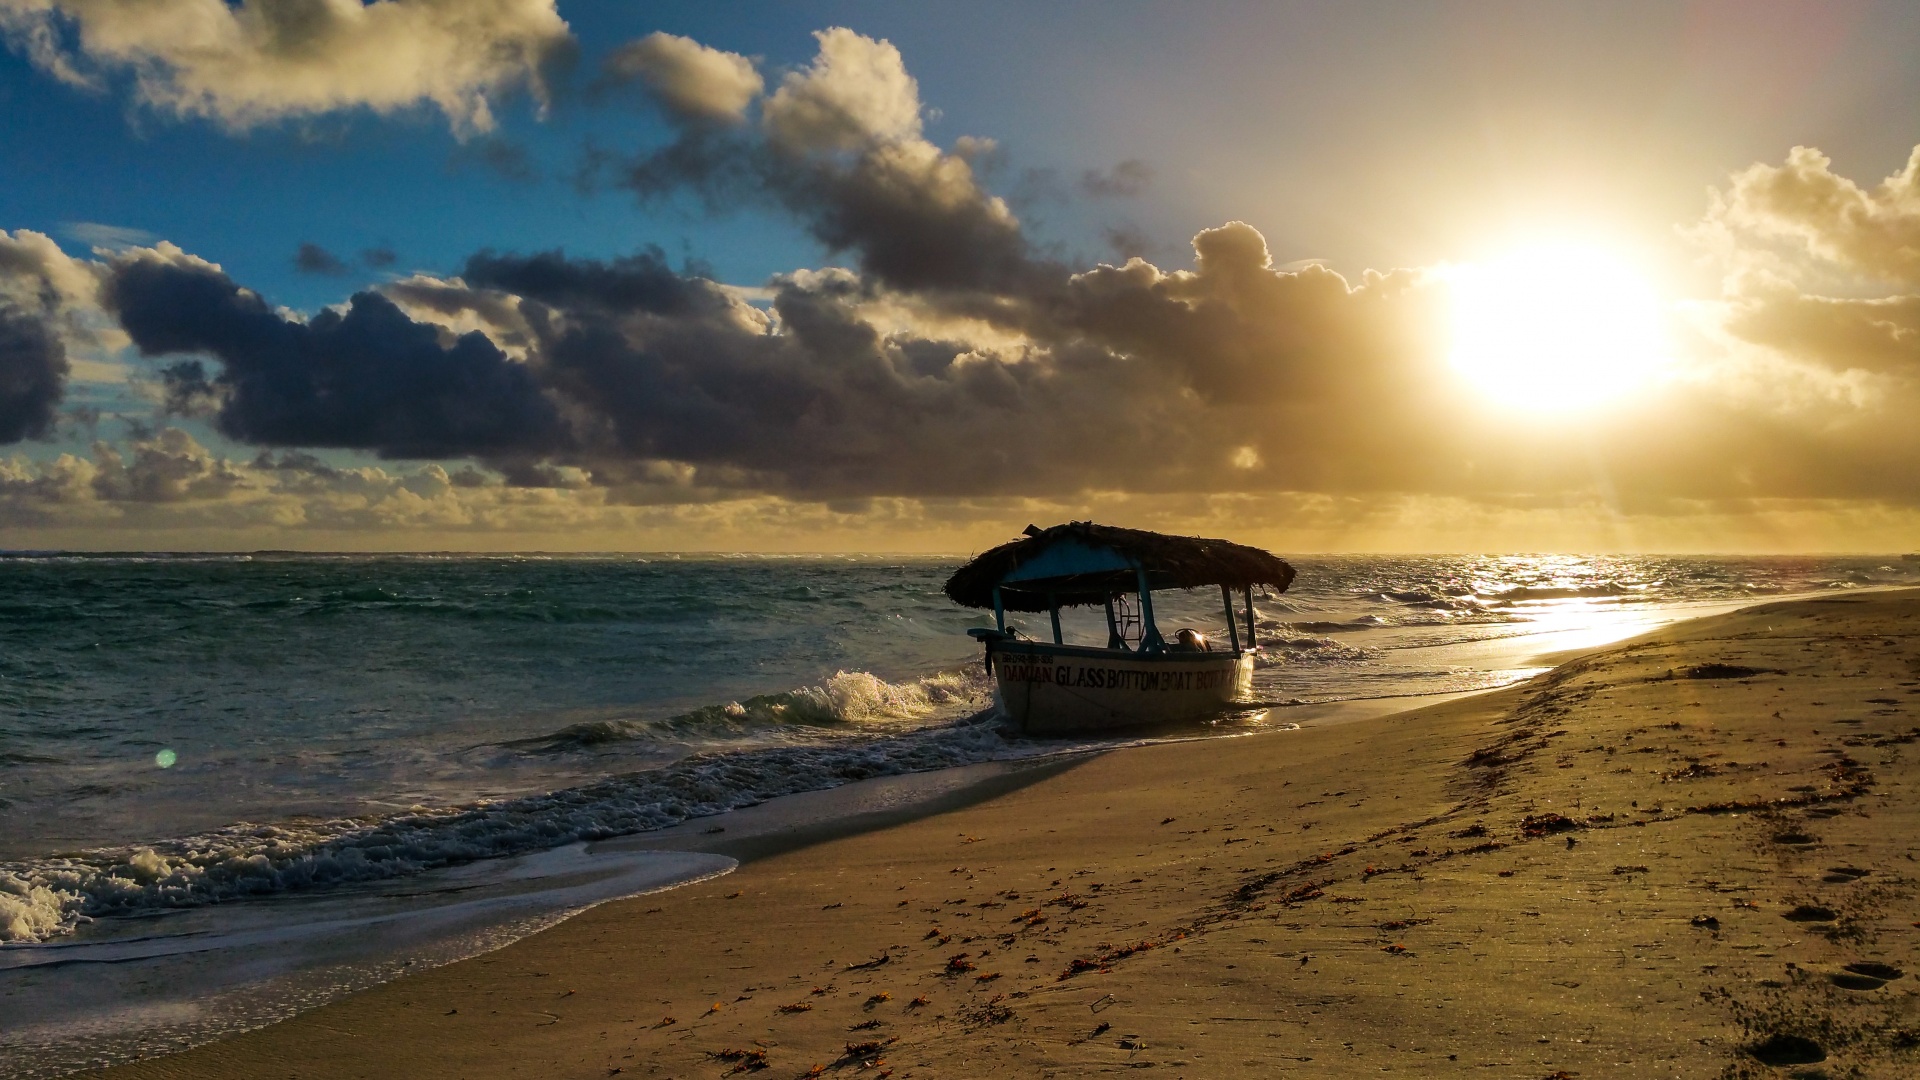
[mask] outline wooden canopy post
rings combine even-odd
[[[1006,631],[1006,624],[1004,602],[1001,587],[995,586],[993,590],[994,611],[996,620],[996,628],[1003,635]]]
[[[1240,652],[1239,637],[1236,627],[1236,620],[1233,608],[1231,591],[1228,586],[1222,584],[1220,588],[1226,617],[1226,623],[1229,634],[1229,639],[1232,650],[1236,655]]]
[[[1105,611],[1109,635],[1107,649],[1125,649],[1125,640],[1120,632],[1115,613],[1113,596],[1109,595],[1105,599]]]
[[[1256,627],[1252,588],[1248,586],[1244,591],[1246,621],[1247,625],[1247,638],[1248,648],[1251,650],[1256,648]]]
[[[1056,645],[1063,644],[1063,638],[1060,617],[1060,609],[1056,592],[1049,591],[1048,596],[1053,640]]]

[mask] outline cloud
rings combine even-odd
[[[1743,298],[1725,308],[1725,328],[1743,340],[1834,370],[1867,372],[1911,379],[1920,377],[1920,296],[1900,295],[1878,298],[1838,298],[1787,291],[1776,291]]]
[[[299,246],[292,261],[296,270],[302,273],[336,276],[344,274],[347,270],[346,264],[340,259],[325,248],[310,242],[303,242]]]
[[[916,141],[921,135],[921,110],[917,82],[908,73],[897,49],[889,42],[872,39],[843,27],[816,32],[819,51],[809,67],[788,74],[762,109],[762,124],[772,142],[782,149],[799,154],[860,149],[876,142]]]
[[[1724,233],[1734,244],[1787,244],[1839,269],[1898,286],[1920,286],[1920,147],[1915,147],[1904,167],[1870,191],[1832,172],[1830,159],[1817,149],[1796,145],[1781,167],[1757,163],[1734,175],[1725,192],[1716,192],[1706,223]]]
[[[384,269],[392,267],[398,260],[397,254],[391,247],[380,246],[366,249],[360,253],[360,258],[364,265],[373,269]]]
[[[74,86],[99,90],[109,76],[129,74],[141,104],[180,117],[208,118],[235,132],[270,122],[357,108],[384,114],[421,105],[436,106],[461,136],[493,129],[493,100],[522,87],[545,102],[545,68],[570,53],[573,39],[551,0],[392,0],[368,4],[355,0],[131,0],[0,0],[0,30],[41,70]]]
[[[88,457],[65,453],[47,461],[0,457],[0,520],[8,523],[10,537],[40,546],[134,544],[146,537],[200,549],[328,544],[360,550],[421,543],[431,547],[497,548],[505,537],[525,537],[524,547],[595,547],[631,551],[642,529],[714,526],[792,523],[825,515],[771,500],[747,500],[730,507],[690,505],[628,506],[609,503],[604,487],[516,487],[469,466],[451,475],[438,463],[400,469],[334,464],[306,452],[261,453],[250,460],[221,456],[178,428],[164,427],[117,443],[95,442]]]
[[[358,448],[393,457],[507,456],[551,451],[566,441],[559,417],[530,374],[478,332],[443,339],[436,327],[415,322],[384,296],[367,291],[353,295],[344,312],[327,309],[304,323],[276,312],[210,264],[166,246],[121,255],[111,265],[104,299],[143,355],[202,353],[218,358],[222,369],[210,379],[197,361],[178,363],[166,370],[169,398],[176,404],[217,402],[216,425],[228,437],[263,445]]]
[[[1810,402],[1843,401],[1858,413],[1911,407],[1920,396],[1920,208],[1920,147],[1915,148],[1906,166],[1871,190],[1832,172],[1830,159],[1814,148],[1794,147],[1783,166],[1757,164],[1733,174],[1724,190],[1712,192],[1707,215],[1687,233],[1720,259],[1727,272],[1727,296],[1708,307],[1714,328],[1740,347],[1752,346],[1759,360],[1777,373],[1773,409],[1808,408]]]
[[[623,46],[608,56],[603,65],[603,81],[614,84],[637,81],[645,85],[668,115],[679,123],[695,125],[743,123],[748,109],[764,90],[764,81],[749,58],[702,45],[686,37],[657,32]]]
[[[210,415],[220,434],[268,453],[219,468],[182,444],[98,449],[90,459],[14,471],[16,490],[42,507],[85,475],[89,513],[205,504],[310,521],[379,519],[475,523],[488,505],[596,521],[778,520],[818,513],[868,521],[1111,507],[1307,507],[1330,502],[1482,508],[1481,520],[1598,506],[1633,521],[1796,499],[1920,506],[1920,432],[1907,419],[1920,404],[1920,300],[1908,295],[1819,295],[1794,276],[1847,251],[1847,266],[1885,276],[1898,244],[1807,240],[1759,217],[1762,202],[1735,176],[1699,231],[1731,259],[1768,262],[1724,296],[1687,305],[1683,362],[1626,408],[1569,421],[1517,413],[1479,398],[1447,365],[1448,275],[1418,268],[1344,275],[1314,260],[1279,263],[1254,225],[1233,220],[1194,236],[1191,259],[1070,266],[1035,243],[976,171],[978,140],[943,149],[926,138],[917,88],[892,45],[841,30],[823,32],[815,61],[733,112],[743,123],[682,122],[672,144],[625,163],[635,193],[743,197],[786,213],[850,264],[790,271],[752,290],[727,286],[650,248],[613,260],[485,250],[445,277],[415,273],[306,318],[275,309],[211,264],[164,244],[61,265],[36,241],[0,249],[43,268],[18,278],[20,297],[104,281],[104,302],[145,356],[167,358],[161,381],[173,411]],[[314,448],[361,450],[391,458],[472,458],[488,468],[357,472],[315,458]],[[144,451],[151,462],[145,487],[130,479]]]
[[[65,254],[49,236],[22,228],[10,234],[0,228],[0,297],[50,313],[74,314],[93,309],[97,301],[98,283],[92,266]]]
[[[1521,550],[1608,549],[1724,552],[1899,550],[1920,527],[1920,511],[1886,503],[1826,498],[1698,500],[1630,508],[1587,493],[1499,501],[1413,494],[1367,498],[1295,492],[1145,495],[1101,490],[1066,498],[869,498],[828,503],[758,496],[638,505],[611,500],[607,487],[515,487],[484,471],[428,464],[402,469],[337,464],[300,452],[263,453],[250,459],[222,457],[180,432],[164,428],[117,444],[97,443],[87,458],[66,453],[45,462],[0,457],[0,516],[18,545],[47,548],[89,546],[243,549],[326,546],[334,549],[825,550],[956,552],[983,549],[1036,520],[1120,519],[1145,528],[1231,535],[1281,550],[1472,550],[1494,539]]]
[[[1089,169],[1083,172],[1080,181],[1080,190],[1089,195],[1103,198],[1132,197],[1142,194],[1150,185],[1153,175],[1152,169],[1144,162],[1133,158],[1118,163],[1107,171]]]
[[[1107,228],[1102,231],[1102,237],[1111,252],[1123,261],[1136,257],[1148,258],[1158,246],[1142,229],[1131,225],[1120,225]]]
[[[42,318],[6,303],[0,303],[0,443],[11,443],[30,438],[42,438],[51,434],[69,370],[64,347]]]
[[[705,498],[746,491],[810,498],[1050,494],[1100,487],[1171,491],[1238,483],[1249,462],[1325,458],[1331,421],[1350,433],[1409,424],[1395,406],[1424,385],[1403,375],[1415,365],[1383,329],[1423,316],[1418,288],[1382,279],[1354,289],[1330,271],[1276,274],[1257,231],[1237,223],[1198,237],[1198,269],[1166,272],[1140,261],[1063,277],[1039,296],[894,292],[844,270],[797,272],[777,280],[765,311],[713,282],[674,271],[657,250],[609,262],[569,259],[560,253],[476,255],[457,280],[411,280],[390,291],[420,317],[500,335],[535,359],[529,363],[574,426],[575,444],[553,457],[634,498]],[[1346,413],[1354,398],[1404,383],[1405,391],[1364,405],[1373,420],[1357,422]],[[1323,366],[1346,374],[1339,386],[1317,373]],[[1230,447],[1213,440],[1244,432]]]
[[[960,152],[947,152],[922,137],[919,90],[894,45],[837,27],[815,34],[821,48],[810,66],[788,74],[762,105],[759,133],[686,129],[673,144],[630,161],[621,170],[620,182],[645,200],[663,198],[682,190],[696,192],[712,210],[757,201],[789,212],[830,251],[853,253],[863,271],[887,286],[905,289],[1007,289],[1038,284],[1030,246],[1007,202],[982,188],[969,157],[980,149],[980,140],[964,140]]]
[[[209,409],[225,436],[268,448],[351,447],[395,457],[479,457],[516,486],[599,491],[611,506],[698,505],[764,497],[850,506],[867,499],[1074,499],[1093,491],[1157,497],[1278,491],[1378,498],[1398,493],[1489,500],[1602,491],[1644,513],[1671,499],[1790,497],[1920,499],[1920,471],[1886,464],[1920,459],[1920,439],[1896,420],[1914,388],[1828,375],[1824,398],[1795,390],[1793,371],[1750,361],[1734,371],[1768,393],[1735,394],[1726,380],[1672,386],[1633,412],[1580,424],[1577,437],[1490,408],[1451,376],[1442,355],[1447,279],[1415,270],[1348,279],[1321,265],[1278,270],[1259,230],[1236,221],[1196,236],[1192,269],[1166,269],[1139,259],[1067,273],[1035,290],[899,289],[846,269],[797,271],[774,280],[765,308],[740,291],[672,267],[656,249],[609,261],[482,251],[454,278],[409,277],[304,322],[276,312],[210,265],[172,249],[129,253],[109,263],[108,301],[144,353],[206,355],[166,369],[175,410]]]
[[[143,438],[135,438],[126,453],[108,443],[98,442],[94,445],[95,461],[90,484],[95,495],[102,500],[159,503],[220,499],[245,486],[245,480],[232,463],[219,459],[182,430],[169,427]]]
[[[144,229],[91,222],[67,222],[62,228],[64,234],[91,246],[111,249],[152,243],[159,239],[156,235]]]
[[[23,229],[10,234],[0,229],[0,444],[51,436],[73,367],[69,354],[71,347],[91,347],[102,343],[103,333],[91,317],[96,314],[97,280],[88,266],[67,256],[48,236]]]
[[[458,166],[475,165],[490,171],[503,180],[520,185],[529,185],[538,181],[539,174],[531,155],[523,145],[506,139],[494,137],[470,140],[455,150],[451,157],[452,163]]]

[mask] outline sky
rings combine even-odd
[[[1775,3],[575,3],[557,0],[0,0],[0,549],[974,551],[1036,525],[1077,518],[1262,543],[1283,551],[1900,552],[1920,543],[1920,164],[1920,12],[1905,4]]]

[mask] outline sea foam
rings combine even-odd
[[[983,676],[952,671],[897,685],[863,672],[840,672],[818,685],[712,708],[745,723],[777,724],[785,737],[781,745],[695,754],[666,766],[558,791],[460,806],[415,809],[391,816],[242,824],[167,841],[0,863],[0,942],[39,942],[70,932],[86,920],[392,878],[433,869],[654,829],[795,793],[877,776],[944,768],[1034,752],[1016,747],[998,717],[989,711],[894,733],[889,726],[985,701]],[[594,741],[565,730],[538,742],[578,748]]]

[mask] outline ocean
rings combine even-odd
[[[187,1045],[269,1021],[408,970],[492,949],[595,903],[726,872],[733,861],[714,854],[645,851],[645,834],[787,796],[887,778],[906,788],[956,767],[1016,762],[1152,739],[1236,737],[1351,717],[1355,702],[1405,702],[1504,686],[1546,670],[1554,653],[1613,642],[1659,624],[1776,597],[1920,582],[1920,564],[1895,558],[1715,558],[1512,556],[1299,558],[1293,591],[1260,599],[1255,698],[1279,704],[1262,712],[1114,739],[1028,740],[1003,724],[966,629],[992,618],[948,603],[940,587],[959,559],[847,556],[112,555],[0,554],[0,1076],[43,1076]],[[1161,626],[1224,631],[1217,593],[1157,597]],[[1069,639],[1104,643],[1104,626],[1085,612],[1068,619]]]

